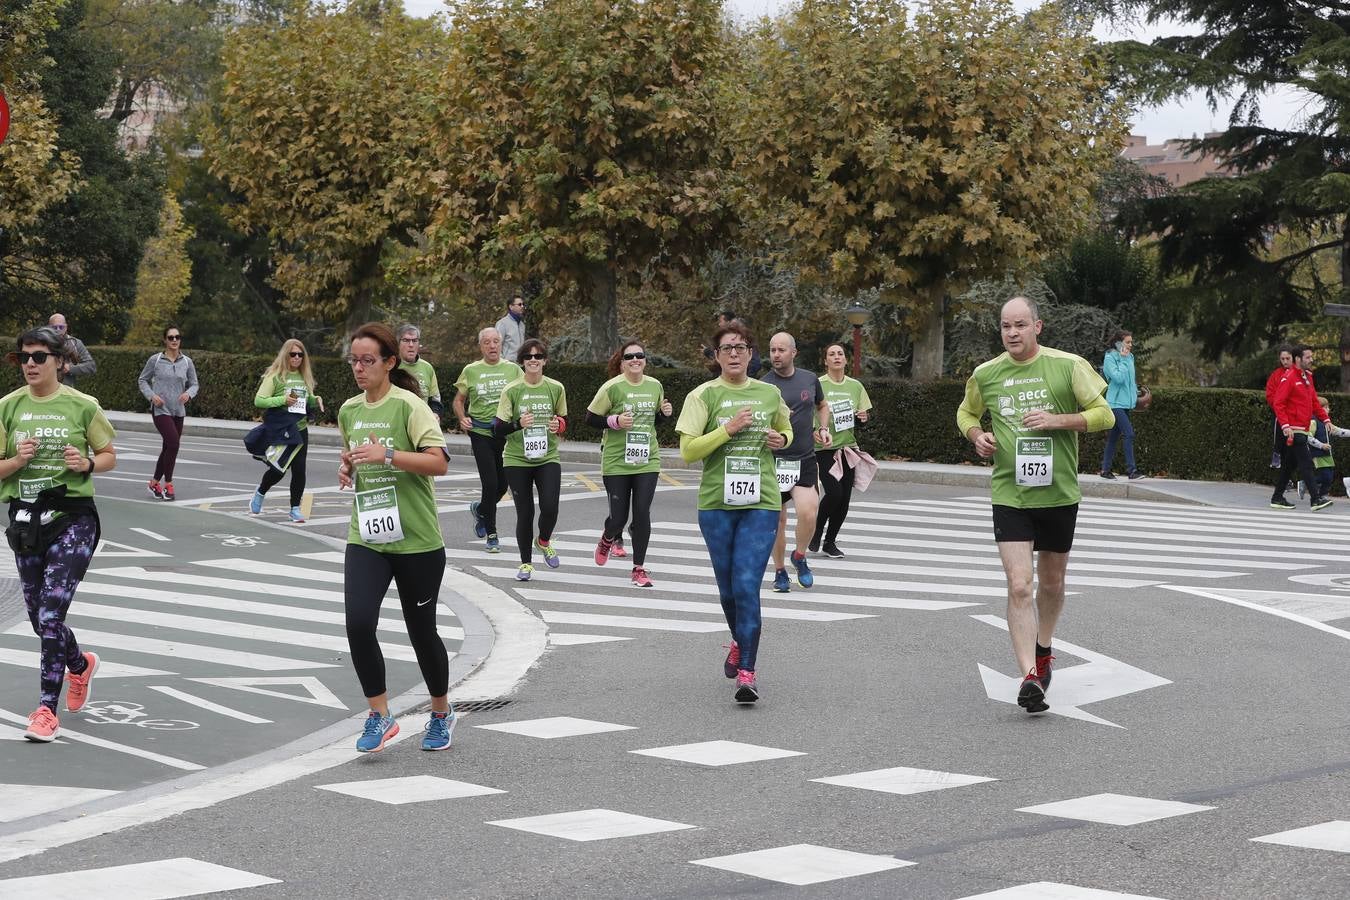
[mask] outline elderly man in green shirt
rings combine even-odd
[[[957,426],[984,459],[993,458],[992,491],[994,533],[1008,585],[1008,626],[1020,673],[1024,673],[1017,703],[1031,714],[1048,711],[1045,695],[1051,681],[1051,640],[1064,603],[1065,576],[1081,493],[1078,481],[1078,432],[1107,430],[1114,425],[1114,416],[1103,396],[1105,382],[1082,357],[1038,345],[1042,325],[1035,302],[1021,296],[1007,300],[1000,313],[1000,332],[1006,352],[974,369],[956,416]],[[980,418],[989,411],[992,431],[984,430]],[[1038,575],[1033,605],[1033,575]]]

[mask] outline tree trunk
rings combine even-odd
[[[585,285],[590,301],[589,337],[591,360],[599,362],[607,360],[618,342],[617,285],[613,270],[609,264],[592,265],[588,270]]]
[[[926,306],[916,315],[917,325],[913,334],[912,378],[916,380],[935,380],[943,375],[945,348],[944,340],[945,314],[945,283],[940,281],[926,289]]]
[[[353,286],[352,299],[345,321],[345,334],[338,336],[340,345],[345,348],[351,334],[362,325],[372,320],[372,309],[374,292],[382,277],[381,266],[382,244],[376,243],[364,249],[353,263],[353,267],[350,273],[350,282]]]
[[[1343,236],[1340,260],[1341,290],[1338,300],[1342,303],[1350,302],[1350,215],[1343,219]],[[1342,326],[1339,343],[1340,365],[1340,387],[1342,392],[1350,392],[1350,320],[1346,320]]]

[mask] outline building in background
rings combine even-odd
[[[1149,145],[1145,136],[1130,135],[1121,156],[1141,166],[1147,173],[1163,178],[1170,187],[1179,187],[1208,177],[1231,177],[1224,169],[1224,162],[1222,158],[1203,153],[1187,152],[1184,148],[1187,139],[1178,138],[1166,140],[1160,145]],[[1216,137],[1219,132],[1206,133],[1205,138]]]

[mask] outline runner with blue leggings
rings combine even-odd
[[[732,641],[723,666],[726,677],[736,679],[735,701],[750,704],[760,699],[756,675],[756,660],[761,631],[760,589],[777,532],[780,498],[772,451],[785,447],[792,439],[789,412],[777,387],[746,377],[754,340],[743,326],[732,323],[719,328],[711,343],[722,374],[687,394],[677,424],[681,455],[687,461],[703,460],[698,503],[699,526],[710,555]]]

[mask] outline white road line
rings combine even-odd
[[[521,597],[539,603],[561,603],[619,607],[637,610],[685,612],[724,616],[720,603],[615,597],[592,594],[577,594],[558,591],[520,590]],[[771,607],[761,607],[761,618],[806,621],[836,621],[874,617],[873,615],[841,613],[828,611],[788,609]]]
[[[714,622],[590,614],[544,610],[539,613],[544,621],[553,624],[564,624],[697,633],[708,633],[725,631],[727,627],[725,622]]]
[[[299,565],[269,562],[236,557],[232,558],[201,560],[191,560],[192,564],[253,575],[295,579],[306,581],[342,585],[345,577],[341,570],[317,569]],[[282,587],[278,584],[274,589]]]
[[[331,563],[335,563],[340,565],[345,562],[345,553],[337,551],[319,551],[321,552],[310,553],[290,554],[296,558]]]
[[[91,569],[88,573],[92,576],[105,576],[151,582],[160,585],[173,585],[180,579],[189,580],[194,587],[218,588],[239,591],[262,596],[291,597],[335,603],[344,603],[344,592],[324,589],[202,575],[174,575],[168,578],[164,573],[150,572],[141,567],[129,566]]]
[[[58,740],[66,739],[95,746],[103,749],[134,756],[184,771],[200,771],[207,767],[192,762],[96,737],[75,731],[63,725],[60,729]],[[0,719],[27,726],[28,718],[0,708]],[[8,898],[8,894],[0,892],[0,896]]]
[[[1167,589],[1203,597],[1271,615],[1304,625],[1325,633],[1350,640],[1350,632],[1285,610],[1231,597],[1209,590],[1202,590],[1184,586],[1163,584],[1159,586]]]
[[[94,648],[107,648],[207,663],[212,663],[257,671],[287,671],[337,667],[334,663],[314,662],[183,642],[141,637],[81,628],[79,635],[81,643]],[[6,634],[32,634],[28,625],[12,627]]]
[[[101,658],[98,672],[100,681],[107,678],[150,677],[174,676],[176,673],[124,664]],[[40,655],[37,651],[15,650],[0,647],[0,664],[10,664],[36,671],[40,663]]]
[[[233,709],[168,686],[158,685],[152,685],[148,688],[205,710],[252,724],[272,724],[271,720]]]
[[[347,706],[315,676],[301,676],[295,677],[279,676],[275,677],[264,677],[192,678],[187,680],[291,701],[323,706],[347,711]],[[287,691],[268,689],[282,686],[294,686],[303,690],[306,696]]]
[[[48,900],[52,897],[90,895],[106,900],[167,900],[201,894],[239,890],[273,884],[281,884],[278,880],[189,858],[176,858],[136,864],[23,877],[0,881],[0,895],[9,900]]]
[[[137,527],[132,527],[128,530],[142,534],[156,540],[163,542],[169,542],[173,539],[170,538],[148,529]]]

